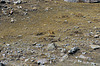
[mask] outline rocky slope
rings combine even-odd
[[[18,1],[2,2],[0,4],[0,66],[5,66],[3,65],[10,66],[100,66],[100,19],[100,3],[68,3],[61,0],[26,0],[20,1],[20,0],[17,2]]]

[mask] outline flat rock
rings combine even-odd
[[[89,46],[93,49],[99,49],[100,47],[99,45],[91,45]]]

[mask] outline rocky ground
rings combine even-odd
[[[68,3],[61,0],[26,0],[20,1],[1,1],[0,6],[0,66],[100,66],[100,3]]]

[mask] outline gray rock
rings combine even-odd
[[[6,2],[10,4],[12,2],[10,0],[6,0]]]
[[[94,38],[99,38],[99,35],[94,35]]]
[[[37,60],[38,65],[42,65],[48,63],[47,59],[41,59]]]
[[[17,38],[21,38],[22,36],[23,35],[18,35]]]
[[[68,51],[64,48],[62,48],[61,51],[62,53],[66,53]]]
[[[0,62],[0,66],[6,66],[4,64]]]
[[[27,15],[28,13],[29,12],[24,12],[24,15]]]
[[[6,0],[1,0],[0,3],[5,4],[6,2]]]
[[[10,44],[6,44],[6,46],[10,46]]]
[[[90,21],[88,21],[88,23],[93,23]]]
[[[3,57],[6,57],[6,54],[2,54]]]
[[[22,6],[17,6],[18,9],[22,9]]]
[[[68,55],[66,53],[65,55],[61,57],[60,62],[63,62],[67,57],[68,59]]]
[[[92,66],[96,66],[96,63],[92,62],[91,63]]]
[[[36,44],[36,46],[34,47],[40,48],[44,46],[45,45],[40,44]]]
[[[64,20],[64,23],[68,24],[68,21],[66,20]]]
[[[64,56],[65,53],[60,53],[60,56]]]
[[[79,60],[77,61],[81,63],[83,61]]]
[[[7,11],[3,9],[2,8],[2,13],[5,15],[7,15]]]
[[[10,0],[1,0],[0,2],[3,3],[10,3]]]
[[[38,10],[37,7],[33,7],[33,11],[37,11]]]
[[[11,19],[11,23],[14,23],[14,19],[12,17]]]
[[[48,44],[47,48],[50,52],[51,51],[56,49],[56,47],[55,43],[50,43],[52,44]]]
[[[25,59],[25,62],[29,61],[29,59]]]
[[[75,29],[78,29],[80,27],[78,26],[74,26]]]
[[[89,46],[93,49],[99,49],[100,47],[99,45],[91,45]]]
[[[71,44],[64,44],[66,45],[62,45],[65,47],[69,46]]]
[[[78,0],[65,0],[63,1],[70,2],[78,2]]]
[[[86,54],[88,52],[82,52],[82,54]]]
[[[72,47],[74,48],[70,48],[72,49],[68,51],[69,54],[73,54],[77,52],[79,49],[78,47]]]
[[[13,8],[9,13],[9,15],[12,15],[13,13]]]
[[[23,2],[21,0],[18,0],[13,2],[16,6],[16,4],[21,4]]]
[[[86,59],[88,58],[83,55],[80,55],[79,58]]]

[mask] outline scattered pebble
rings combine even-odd
[[[67,60],[69,61],[71,58],[77,65],[77,62],[83,63],[86,59],[86,63],[91,63],[91,65],[95,66],[96,64],[94,61],[97,60],[98,56],[96,54],[98,54],[99,50],[94,50],[100,48],[100,43],[99,39],[100,37],[99,32],[100,34],[99,26],[96,25],[96,23],[99,24],[99,20],[100,21],[98,16],[100,15],[99,13],[95,15],[99,15],[96,17],[92,17],[91,14],[87,14],[88,15],[84,16],[85,14],[80,12],[81,13],[76,13],[72,12],[72,13],[69,12],[71,8],[59,5],[61,6],[59,8],[57,7],[57,11],[56,8],[52,6],[48,6],[50,5],[48,4],[53,2],[46,0],[47,1],[42,1],[32,2],[35,4],[30,4],[31,1],[30,0],[27,2],[23,0],[1,0],[0,3],[0,7],[1,11],[0,12],[0,16],[1,20],[0,21],[1,28],[0,47],[0,66],[5,66],[6,64],[14,66],[13,64],[19,64],[18,66],[21,64],[17,63],[17,61],[22,63],[22,66],[24,66],[24,62],[25,62],[25,66],[46,66],[46,64],[56,64],[60,62],[64,62]],[[60,26],[59,27],[56,32],[56,29],[54,29],[54,31],[43,32],[39,32],[35,35],[33,34],[35,33],[34,30],[32,31],[30,31],[30,34],[28,33],[27,32],[27,29],[32,29],[30,27],[34,26],[37,28],[39,27],[37,22],[39,21],[45,21],[45,23],[43,23],[43,26],[46,26],[50,24],[46,24],[48,20],[49,17],[51,21],[50,23],[52,28],[52,21],[55,21],[56,24]],[[6,34],[6,32],[2,35],[2,32],[7,30],[2,30],[7,26],[4,23],[6,23],[6,20],[9,24],[9,22],[14,23],[14,24],[11,24],[9,25],[9,29],[7,32],[8,34]],[[19,31],[14,29],[18,26],[16,26],[14,27],[15,24],[18,25],[19,25],[18,27],[24,26],[23,27],[22,29],[24,28],[26,30],[24,35],[24,32],[24,30],[20,32],[18,32],[16,31]],[[51,19],[52,15],[50,16],[47,15],[50,14],[55,10],[58,12],[59,12],[59,14],[55,12],[53,17],[56,19]],[[73,25],[73,20],[70,19],[75,18],[78,22],[74,24]],[[41,24],[40,28],[35,30],[37,31],[43,28],[42,26],[42,22],[41,23],[39,22]],[[66,11],[66,14],[65,12],[60,14],[59,10],[62,9],[61,11]],[[92,47],[93,50],[94,48],[93,53],[89,52],[87,52],[91,50]],[[43,4],[47,6],[45,7],[40,5],[41,3],[45,3]],[[13,32],[13,30],[18,33],[17,36]],[[59,2],[60,1],[55,1],[57,5],[58,6]],[[45,17],[46,21],[41,19],[43,18],[41,17]],[[92,23],[93,20],[94,21],[95,24],[94,25],[89,23]],[[83,50],[79,52],[79,53],[77,51],[80,50],[79,47]],[[89,25],[90,30],[86,27],[84,27]],[[94,19],[91,21],[89,21],[87,20],[92,20],[87,17]],[[66,27],[63,28],[64,22],[66,26]],[[30,35],[31,33],[32,37],[31,35],[32,39],[31,41]],[[37,42],[34,41],[35,37],[36,38]],[[88,7],[84,5],[83,8]],[[71,47],[73,46],[80,46],[78,47]],[[31,65],[31,62],[33,64],[37,64],[35,65]],[[5,27],[4,27],[2,28],[3,23],[4,25]],[[91,54],[95,53],[95,55],[95,56]],[[76,55],[70,55],[71,53]],[[36,21],[37,24],[35,25],[35,21]],[[25,25],[23,26],[23,25],[25,21]],[[76,53],[76,51],[79,54],[75,54]],[[77,19],[82,19],[82,21],[80,20]],[[31,24],[34,24],[34,25],[31,26]],[[91,48],[87,48],[90,46]],[[10,32],[10,27],[11,29],[11,31]],[[54,10],[51,9],[55,8],[54,9]],[[2,19],[3,16],[4,19]],[[85,21],[86,19],[87,23]],[[27,37],[29,35],[28,39]],[[12,41],[15,40],[15,42]],[[47,42],[46,43],[46,44],[43,43]],[[27,42],[30,41],[29,43]],[[9,43],[12,42],[14,43]],[[40,58],[42,59],[37,59]],[[93,62],[89,62],[92,61],[93,61]],[[98,64],[100,65],[99,62]],[[75,10],[77,10],[76,8]],[[42,12],[43,10],[43,14]],[[19,20],[17,21],[15,20]],[[16,23],[13,22],[15,22],[16,21]],[[70,36],[69,34],[70,32]],[[27,36],[25,36],[26,34]],[[39,40],[38,38],[39,36]],[[92,58],[93,56],[93,60]],[[30,65],[28,65],[29,63]],[[27,5],[29,6],[26,6]],[[38,18],[35,18],[36,17]],[[70,26],[67,26],[68,25]],[[23,35],[20,35],[21,34]],[[66,35],[63,35],[64,34]],[[67,38],[64,38],[65,37]],[[42,39],[44,40],[41,40]],[[6,41],[7,40],[9,41]],[[36,43],[33,43],[34,42]],[[8,43],[10,44],[7,44]],[[92,45],[89,45],[90,44]],[[82,52],[83,51],[85,52]],[[78,61],[75,61],[76,60]]]

